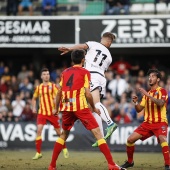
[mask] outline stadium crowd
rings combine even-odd
[[[63,0],[65,1],[58,0],[2,0],[2,2],[4,1],[5,7],[4,5],[5,12],[6,10],[6,15],[17,15],[21,16],[25,14],[23,14],[23,10],[25,12],[26,11],[26,15],[31,15],[29,16],[36,15],[44,15],[48,16],[55,15],[60,15],[60,11],[62,16],[63,15],[68,15],[68,11],[70,15],[83,15],[84,11],[80,8],[87,9],[90,3],[91,5],[94,1],[93,7],[94,6],[93,10],[98,10],[96,9],[100,7],[94,3],[97,2],[99,3],[102,2],[102,9],[101,11],[96,13],[98,15],[126,15],[131,14],[132,11],[129,9],[131,8],[133,4],[145,4],[143,3],[156,4],[161,3],[168,7],[169,2],[170,0],[107,0],[103,1],[99,0],[85,0],[81,1],[75,0]],[[1,8],[3,9],[0,5],[0,11],[1,13]],[[87,14],[91,15],[91,12],[87,13]],[[166,13],[166,11],[163,12]]]
[[[144,89],[149,90],[149,86],[147,83],[146,71],[140,68],[139,64],[131,65],[131,63],[127,62],[121,58],[112,64],[105,74],[107,79],[106,94],[102,102],[107,108],[109,112],[112,119],[119,124],[131,123],[136,121],[137,122],[141,122],[143,119],[143,113],[137,114],[131,99],[131,96],[135,94],[141,99],[142,98],[141,93],[138,92],[138,88],[141,87],[146,88]],[[39,73],[41,68],[38,69],[31,64],[29,66],[21,65],[21,69],[16,70],[12,64],[6,64],[2,61],[0,61],[0,122],[13,121],[17,122],[20,121],[36,121],[36,115],[32,113],[31,105],[31,101],[32,97],[35,87],[41,83],[40,77]],[[170,76],[164,73],[167,71],[163,68],[161,71],[162,75],[162,79],[159,86],[166,88],[169,98],[167,106],[167,114],[169,122],[170,123],[170,87]],[[60,78],[60,73],[67,67],[65,66],[56,69],[54,63],[50,63],[48,67],[50,70],[51,81],[58,85]],[[153,63],[152,68],[156,67]],[[46,66],[44,63],[42,67]]]

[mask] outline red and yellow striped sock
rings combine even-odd
[[[99,141],[98,139],[98,146],[100,150],[104,155],[108,163],[108,164],[112,165],[116,165],[115,164],[112,157],[110,150],[105,140],[104,139],[100,139]]]
[[[169,154],[169,150],[168,143],[167,142],[163,142],[162,144],[161,142],[162,152],[162,153],[164,157],[165,165],[170,165]]]
[[[39,153],[41,153],[41,150],[42,140],[41,136],[37,136],[39,137],[36,137],[35,146],[36,144],[36,151]]]
[[[135,144],[133,143],[134,144],[126,143],[126,150],[129,164],[130,163],[134,162],[133,161],[133,156],[135,148]]]
[[[63,148],[63,146],[65,142],[62,138],[58,138],[58,139],[55,144],[54,146],[52,158],[50,165],[55,168],[56,166],[56,161],[60,153]]]
[[[67,148],[65,143],[64,142],[63,149]]]

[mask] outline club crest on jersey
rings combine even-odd
[[[49,86],[49,89],[52,89],[52,86]]]
[[[161,127],[162,131],[166,131],[166,128],[167,127],[163,126]]]
[[[158,95],[158,91],[156,91],[154,95],[154,96],[157,95]]]

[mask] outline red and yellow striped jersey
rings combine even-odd
[[[33,95],[34,98],[38,98],[39,96],[39,108],[38,113],[44,115],[51,116],[52,114],[52,110],[55,109],[54,99],[56,98],[56,95],[58,91],[58,89],[55,84],[54,84],[50,82],[49,81],[48,85],[43,85],[43,83],[42,83],[38,86],[37,86]]]
[[[85,88],[89,88],[90,86],[90,72],[87,70],[79,66],[75,65],[75,66],[69,68],[63,71],[62,75],[61,76],[60,86],[62,87],[62,95],[60,105],[60,111],[76,111],[81,110],[85,108],[88,108],[88,106],[85,95]]]
[[[157,99],[161,99],[165,100],[166,104],[165,104],[161,107],[157,105],[153,102],[147,97],[144,95],[140,104],[142,106],[145,108],[144,113],[144,122],[153,123],[162,122],[166,122],[167,124],[166,108],[168,96],[166,90],[160,87],[156,88],[158,89],[152,90],[151,90],[148,92],[150,96],[151,96]]]

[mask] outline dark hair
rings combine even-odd
[[[147,75],[150,75],[151,73],[155,73],[158,79],[159,77],[161,80],[161,76],[162,78],[160,71],[157,69],[149,69],[147,73]]]
[[[116,38],[116,36],[110,32],[105,32],[102,36],[102,37],[106,37],[111,39],[111,41],[115,40]]]
[[[71,54],[71,58],[75,65],[76,64],[80,64],[83,58],[85,58],[85,54],[86,54],[85,50],[81,49],[77,49],[79,50],[73,50]]]
[[[43,71],[44,72],[49,71],[49,69],[47,68],[42,68],[41,71],[41,75]]]

